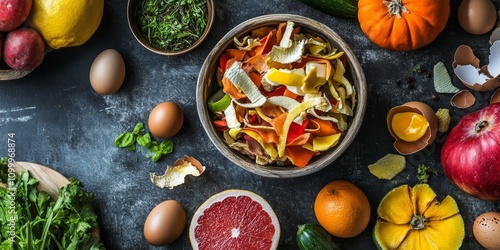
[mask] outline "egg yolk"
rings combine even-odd
[[[392,128],[397,137],[405,141],[410,142],[416,141],[422,137],[426,132],[429,125],[426,119],[421,115],[417,113],[413,112],[403,112],[401,113],[397,113],[393,116],[392,121]]]

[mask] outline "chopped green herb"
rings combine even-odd
[[[204,0],[140,0],[138,6],[137,13],[139,26],[142,33],[151,44],[161,49],[172,51],[178,51],[189,47],[197,41],[204,31],[207,24],[208,18],[207,2]]]
[[[169,139],[162,141],[159,145],[157,141],[152,140],[150,134],[146,130],[143,123],[137,123],[132,132],[128,131],[124,132],[118,136],[115,140],[114,144],[116,147],[125,148],[131,151],[136,151],[136,144],[148,149],[150,151],[152,160],[153,162],[157,162],[162,156],[171,153],[173,150],[173,141]]]
[[[430,174],[434,174],[437,175],[438,173],[434,168],[421,164],[422,165],[418,166],[417,172],[417,176],[419,183],[428,183],[428,180],[430,176]]]

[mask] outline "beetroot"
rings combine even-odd
[[[5,63],[11,68],[21,70],[31,70],[40,65],[43,60],[45,52],[45,45],[43,39],[37,31],[28,27],[22,27],[9,32],[6,36],[4,42],[3,55]]]
[[[25,21],[29,14],[31,10],[32,6],[32,0],[0,0],[0,31],[10,31],[18,27]]]

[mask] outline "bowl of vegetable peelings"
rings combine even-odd
[[[211,29],[214,17],[214,7],[213,0],[184,0],[180,1],[164,0],[128,0],[127,9],[127,17],[129,27],[133,35],[140,44],[148,50],[161,55],[173,56],[185,53],[194,49],[204,41]]]
[[[349,47],[337,33],[323,24],[305,17],[286,14],[275,14],[257,17],[246,21],[233,28],[217,43],[204,62],[198,77],[196,93],[198,115],[204,129],[215,146],[227,159],[246,170],[261,176],[280,178],[287,178],[307,175],[318,171],[330,165],[344,152],[353,141],[361,125],[366,107],[366,80],[362,69],[356,57]]]

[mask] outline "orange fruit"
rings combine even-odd
[[[327,231],[334,236],[341,238],[349,238],[357,236],[367,227],[370,219],[370,204],[364,192],[356,186],[350,182],[342,180],[336,180],[329,183],[320,190],[314,202],[314,209],[315,215],[320,225]]]
[[[277,249],[280,235],[280,225],[277,217],[270,205],[260,196],[252,192],[244,190],[231,189],[219,193],[212,196],[199,207],[193,216],[190,224],[189,235],[191,245],[194,250],[232,249],[261,249],[270,250]]]

